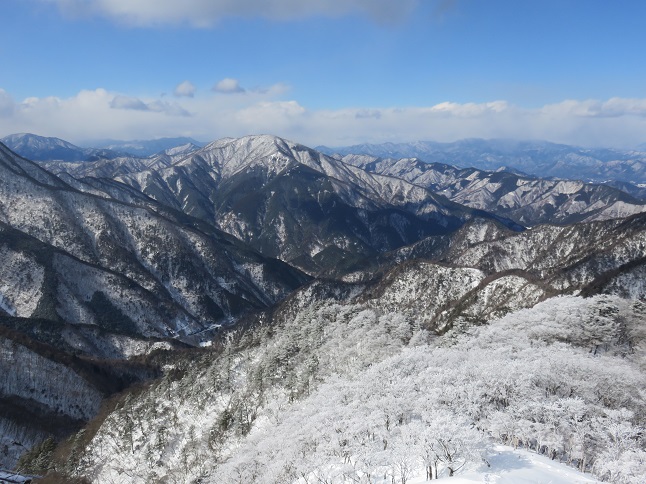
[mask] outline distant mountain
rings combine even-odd
[[[646,201],[646,183],[641,183],[637,184],[633,183],[612,180],[602,183],[607,186],[616,188],[633,196],[634,197],[644,201]]]
[[[168,149],[147,157],[125,155],[110,159],[102,159],[91,163],[85,162],[73,163],[69,162],[53,161],[42,162],[39,164],[54,174],[67,174],[80,179],[90,177],[109,178],[136,173],[148,170],[156,170],[166,168],[182,160],[192,153],[201,148],[189,143]]]
[[[88,161],[95,161],[101,159],[113,159],[123,154],[109,149],[85,148],[81,148],[61,139],[52,137],[44,137],[32,134],[24,133],[22,134],[15,134],[4,137],[0,141],[13,151],[21,156],[34,161],[46,161],[57,160],[69,162]]]
[[[186,148],[187,145],[197,148],[203,147],[205,143],[200,142],[188,137],[177,137],[173,138],[161,138],[150,140],[134,140],[130,141],[116,140],[98,140],[91,143],[94,146],[101,148],[118,151],[141,157],[146,157],[178,147],[182,147]]]
[[[532,226],[543,223],[561,224],[626,217],[646,210],[646,202],[610,186],[589,184],[578,181],[543,179],[519,175],[505,171],[484,171],[472,168],[461,169],[440,163],[426,163],[416,158],[394,159],[383,159],[365,155],[346,155],[341,160],[371,172],[397,177],[439,193],[460,204],[494,213],[526,226]]]
[[[408,143],[365,144],[346,147],[332,148],[322,146],[317,148],[324,153],[345,155],[352,154],[361,154],[384,158],[418,158],[426,162],[444,163],[464,168],[473,167],[484,170],[495,171],[504,166],[527,174],[544,178],[554,177],[600,183],[615,180],[638,184],[646,182],[646,151],[625,151],[613,149],[590,149],[539,141],[525,141],[468,139],[450,143],[442,143],[423,141]]]
[[[155,155],[166,155],[171,156],[190,153],[205,145],[204,144],[187,137],[169,138],[162,138],[154,140],[143,140],[127,141],[107,140],[97,141],[95,146],[89,147],[80,147],[59,138],[38,136],[33,134],[22,133],[5,136],[0,141],[17,154],[33,161],[58,163],[66,162],[106,161],[118,158],[145,158]]]

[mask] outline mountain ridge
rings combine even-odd
[[[401,143],[367,144],[335,148],[320,146],[316,148],[330,155],[362,154],[383,158],[419,158],[426,162],[435,162],[444,163],[464,168],[474,167],[483,170],[495,171],[505,166],[529,175],[546,178],[553,177],[601,183],[612,180],[638,184],[646,183],[646,152],[638,152],[631,150],[585,148],[542,141],[523,141],[499,139],[486,140],[482,139],[466,139],[448,143],[425,141]]]
[[[56,137],[46,137],[30,133],[15,133],[0,139],[2,143],[18,154],[33,161],[46,162],[90,162],[100,160],[111,160],[118,157],[129,157],[147,158],[154,155],[166,152],[170,155],[176,154],[182,150],[186,151],[200,148],[206,144],[188,137],[162,138],[147,140],[122,141],[116,140],[99,140],[82,147]]]
[[[472,168],[460,168],[440,163],[426,163],[416,158],[386,159],[363,155],[345,155],[341,160],[371,172],[385,174],[401,178],[439,193],[458,203],[509,218],[522,225],[531,226],[542,223],[560,223],[564,224],[608,218],[620,218],[646,210],[646,203],[618,189],[604,185],[587,184],[582,182],[556,179],[551,180],[520,175],[504,171],[485,171]]]

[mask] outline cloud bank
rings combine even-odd
[[[109,103],[109,107],[113,109],[143,111],[162,113],[173,116],[190,116],[189,112],[176,103],[170,103],[159,100],[155,100],[147,103],[138,98],[117,94],[112,99]],[[98,92],[103,90],[97,90]]]
[[[265,89],[249,90],[234,96],[222,95],[218,92],[179,98],[171,102],[161,98],[146,98],[100,89],[82,91],[70,98],[48,97],[17,100],[0,88],[0,136],[18,132],[30,132],[47,136],[54,136],[80,143],[87,139],[109,138],[134,139],[187,135],[205,141],[228,136],[239,136],[257,133],[270,133],[313,146],[320,144],[337,146],[368,142],[402,142],[420,140],[451,141],[470,137],[483,138],[539,139],[583,146],[601,146],[631,148],[646,141],[646,99],[613,98],[608,100],[568,100],[535,108],[524,108],[501,100],[484,103],[466,103],[444,102],[430,106],[410,107],[351,107],[333,110],[313,110],[292,99],[283,99],[287,94],[285,87],[279,84]],[[228,81],[229,93],[240,84]]]
[[[149,26],[169,24],[187,24],[199,27],[209,27],[228,17],[262,17],[277,20],[291,20],[315,16],[336,17],[351,14],[367,15],[377,21],[388,23],[402,19],[411,12],[419,0],[294,0],[108,0],[39,0],[43,2],[56,4],[63,12],[73,15],[100,15],[119,22],[137,26]]]

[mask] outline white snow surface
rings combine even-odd
[[[600,482],[593,478],[588,474],[581,473],[557,461],[550,460],[548,457],[521,449],[514,449],[508,446],[499,445],[495,447],[495,453],[488,460],[490,467],[483,465],[478,469],[467,472],[450,477],[441,477],[438,481],[453,484],[473,484],[477,483],[496,484],[583,484]],[[407,484],[420,484],[430,482],[422,475],[409,480]]]

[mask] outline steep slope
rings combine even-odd
[[[32,296],[30,306],[17,309],[27,289],[15,290],[15,281],[1,281],[4,305],[23,317],[31,317],[39,306],[50,308],[42,317],[74,323],[95,324],[99,314],[109,307],[117,314],[121,314],[133,333],[149,336],[188,335],[246,310],[270,305],[305,280],[303,276],[280,262],[264,258],[231,237],[182,214],[176,215],[152,201],[136,206],[78,191],[34,164],[17,157],[0,144],[0,176],[4,182],[0,188],[0,222],[2,226],[2,246],[7,258],[13,257],[30,276]],[[4,271],[5,278],[15,277],[16,271]]]
[[[470,207],[488,211],[513,220],[521,225],[530,226],[543,223],[562,224],[626,217],[646,210],[646,203],[637,199],[626,193],[608,186],[588,184],[579,181],[553,180],[533,178],[504,171],[488,172],[470,168],[461,169],[440,163],[425,163],[416,158],[396,159],[384,159],[361,155],[346,155],[341,160],[371,172],[397,177],[437,192],[456,202]]]
[[[476,139],[466,139],[450,143],[428,142],[369,144],[338,148],[319,147],[320,151],[329,154],[361,154],[384,158],[419,158],[427,162],[444,163],[464,168],[473,167],[484,170],[496,171],[502,167],[538,177],[553,177],[601,183],[611,180],[640,184],[646,183],[646,151],[626,151],[611,149],[589,149],[540,141],[519,141],[499,139],[488,140]]]
[[[0,467],[13,469],[24,451],[48,438],[60,440],[77,431],[91,418],[97,415],[104,397],[122,390],[135,382],[159,376],[159,372],[153,368],[140,363],[121,361],[117,362],[67,353],[47,344],[34,341],[20,332],[5,328],[4,321],[0,328],[0,446],[3,450],[0,454]],[[154,342],[139,341],[142,347],[147,346],[149,351],[155,347]],[[35,331],[44,333],[52,329],[43,324]],[[32,326],[33,321],[23,321],[24,326]],[[162,344],[157,343],[157,348],[164,348]]]
[[[270,136],[250,136],[245,138],[218,140],[167,168],[120,176],[115,180],[128,184],[149,196],[217,226],[250,244],[265,255],[278,258],[311,273],[364,256],[368,256],[414,242],[427,235],[450,232],[473,217],[491,217],[485,213],[468,209],[430,191],[402,180],[368,173],[300,145]]]

